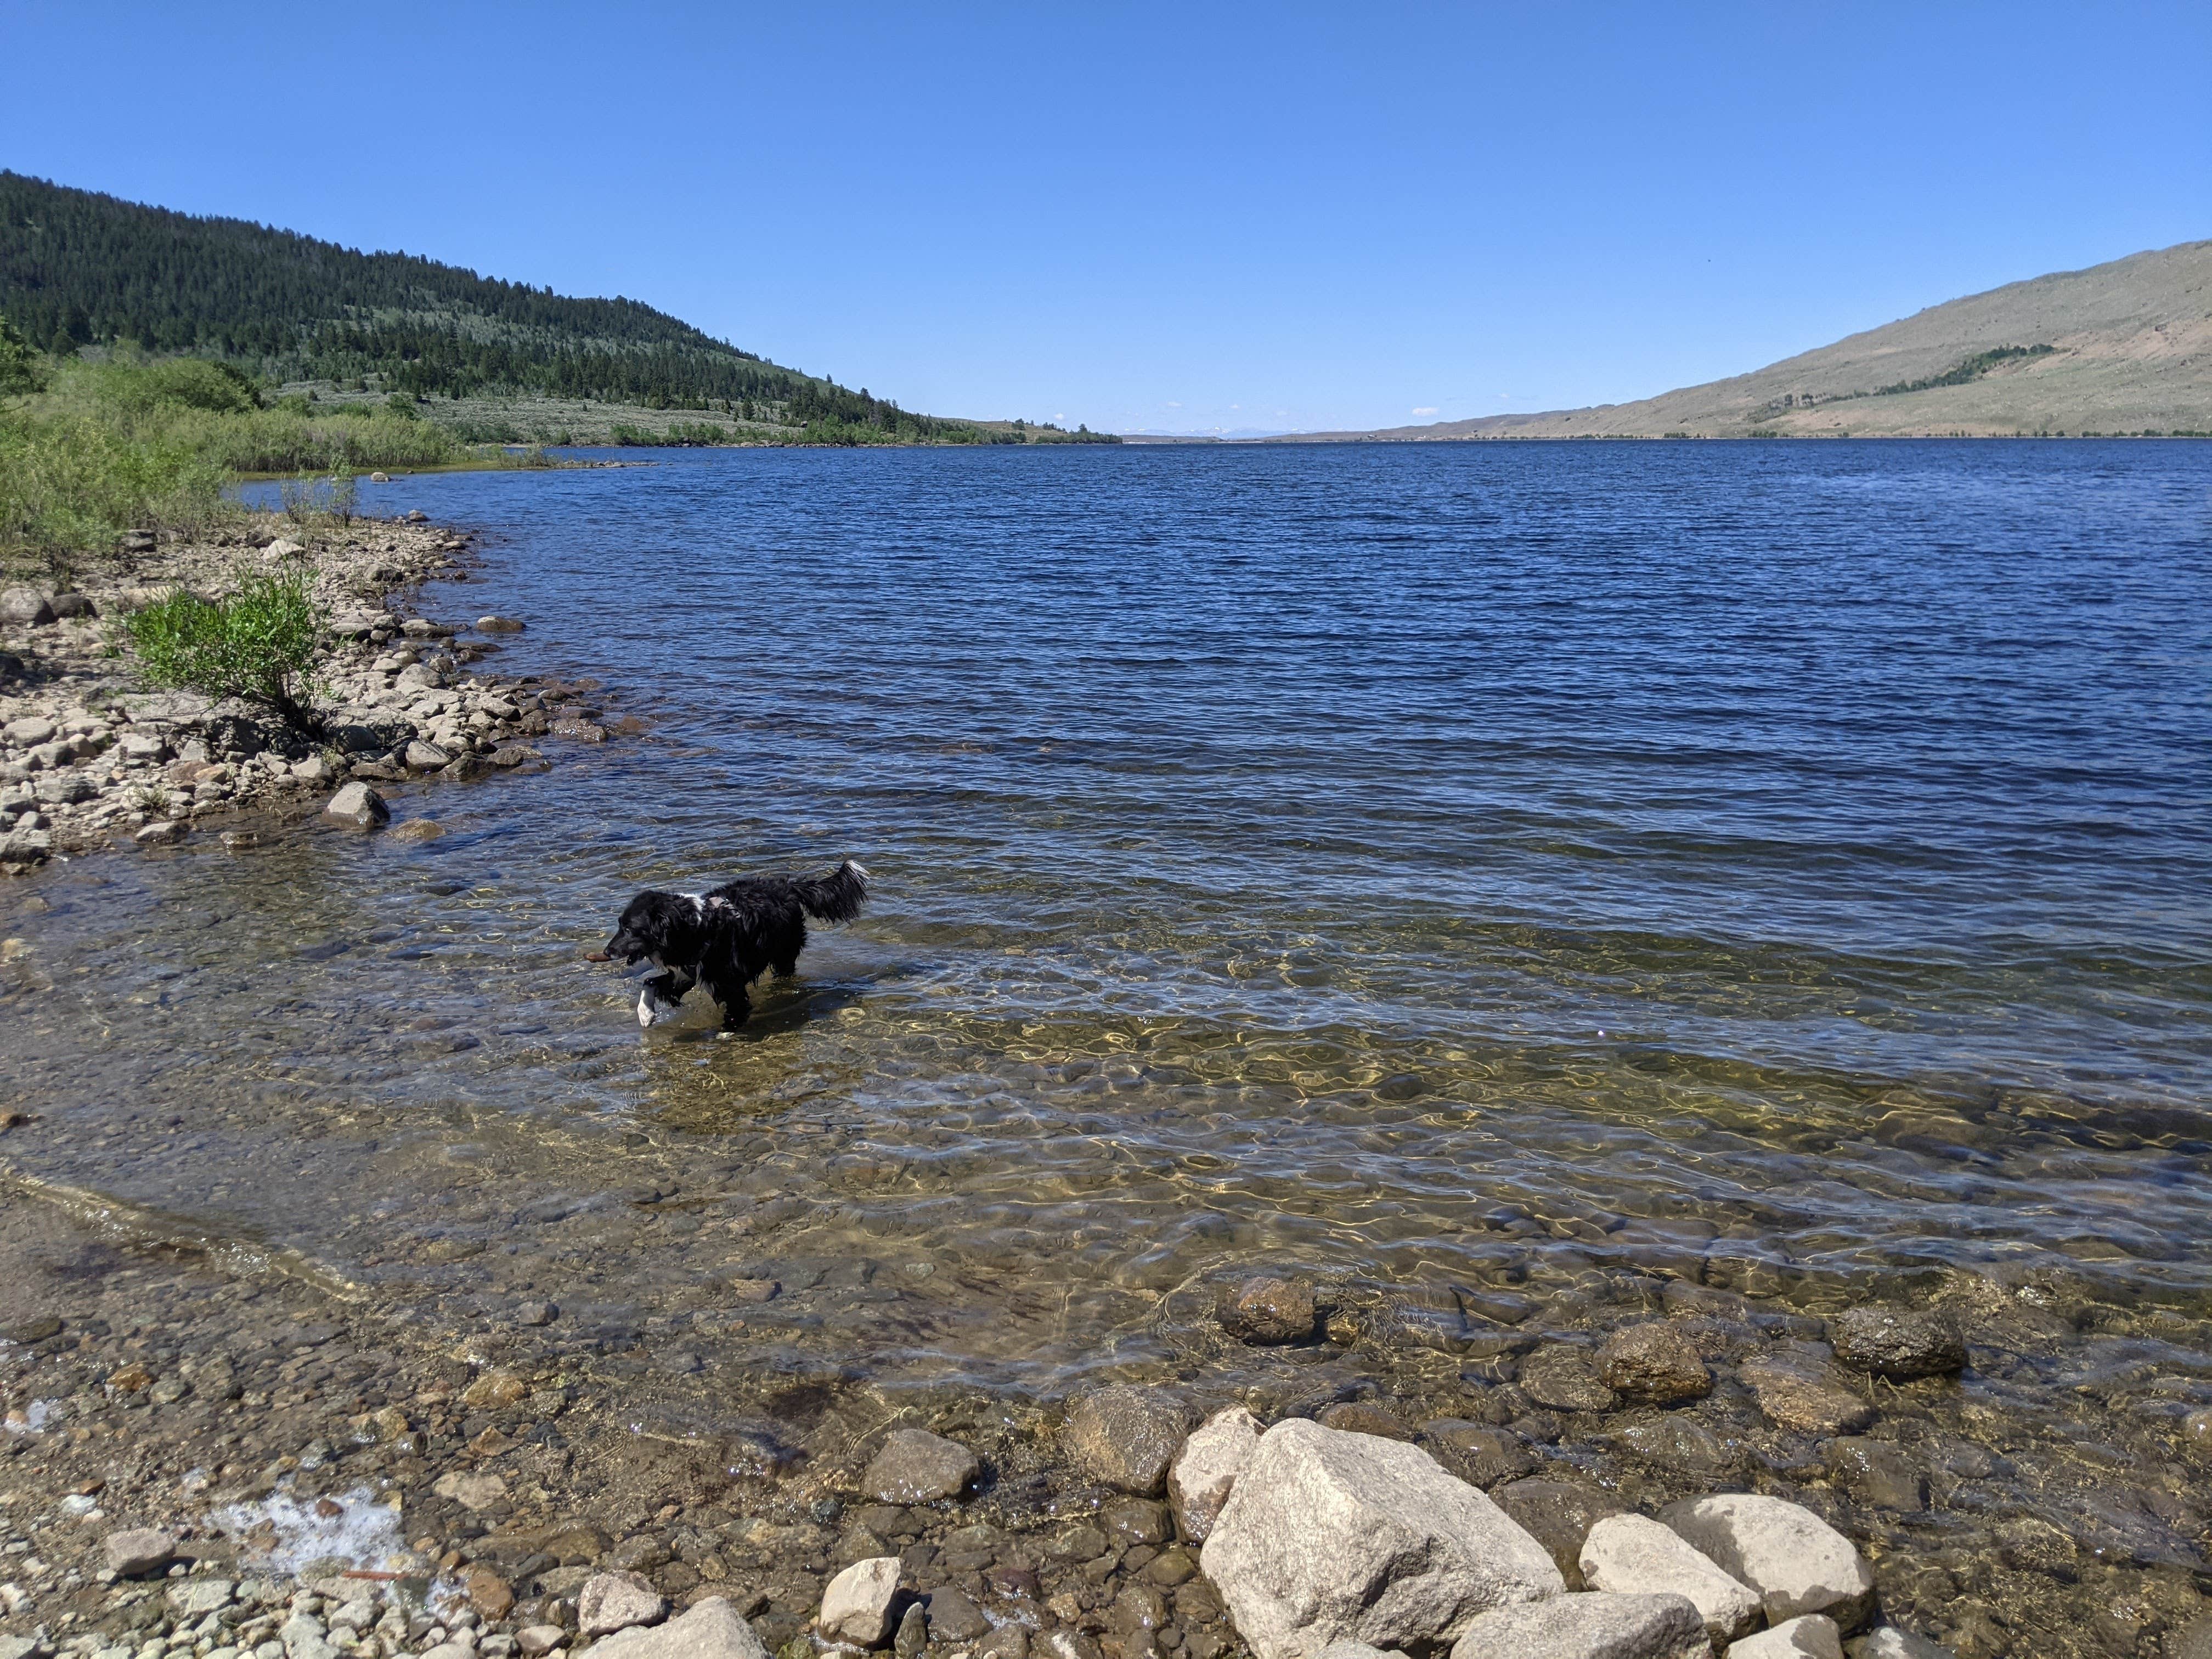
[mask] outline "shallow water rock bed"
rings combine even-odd
[[[82,573],[64,595],[30,587],[9,590],[21,602],[0,609],[0,868],[22,872],[51,858],[135,841],[144,846],[174,846],[198,823],[222,823],[245,811],[283,821],[308,818],[347,778],[387,783],[433,776],[467,781],[500,769],[545,764],[538,745],[549,738],[598,744],[635,723],[605,718],[595,683],[474,671],[524,624],[495,614],[449,625],[392,608],[399,593],[435,576],[465,580],[471,538],[425,522],[362,520],[284,535],[284,521],[265,514],[221,538],[118,553]],[[149,690],[134,672],[121,618],[175,586],[219,597],[241,563],[307,570],[331,619],[325,654],[315,672],[313,729],[301,729],[249,702]]]
[[[896,1560],[900,1607],[924,1607],[912,1636],[933,1653],[1102,1659],[1214,1659],[1248,1644],[1170,1504],[1100,1484],[1081,1458],[1115,1420],[1150,1444],[1146,1395],[1182,1421],[1223,1392],[1203,1372],[1109,1399],[1106,1414],[957,1389],[891,1391],[787,1349],[767,1364],[715,1365],[672,1389],[650,1331],[583,1322],[561,1308],[457,1324],[399,1313],[305,1263],[206,1256],[179,1240],[83,1220],[19,1190],[0,1211],[0,1525],[7,1534],[0,1638],[89,1653],[116,1647],[240,1654],[273,1639],[296,1659],[316,1640],[367,1659],[455,1645],[495,1658],[580,1644],[579,1621],[621,1596],[681,1606],[722,1595],[777,1648],[808,1634],[830,1579],[854,1562]],[[1498,1524],[1583,1570],[1568,1588],[1697,1595],[1715,1630],[1741,1631],[1745,1613],[1693,1574],[1655,1590],[1665,1555],[1591,1528],[1605,1511],[1652,1514],[1760,1595],[1776,1624],[1814,1610],[1851,1630],[1882,1618],[1968,1656],[2181,1653],[2180,1634],[2203,1616],[2199,1475],[2176,1463],[2129,1469],[2123,1447],[2051,1443],[2008,1428],[2002,1452],[1980,1443],[1990,1424],[1948,1378],[1885,1391],[1874,1438],[1927,1475],[1942,1503],[1906,1514],[1863,1502],[1835,1480],[1820,1445],[1765,1427],[1729,1378],[1731,1355],[1781,1343],[1816,1345],[1813,1321],[1705,1291],[1675,1297],[1674,1323],[1713,1353],[1714,1393],[1682,1412],[1632,1407],[1593,1421],[1534,1407],[1511,1382],[1470,1381],[1427,1352],[1319,1344],[1235,1391],[1266,1420],[1291,1424],[1340,1403],[1389,1414],[1416,1443],[1337,1432],[1332,1442],[1432,1468],[1417,1446],[1452,1453],[1443,1407],[1518,1440],[1543,1474],[1495,1480]],[[871,1475],[925,1457],[949,1498],[902,1505],[871,1496]],[[1997,1308],[1966,1303],[1954,1313],[1975,1355],[2022,1335]],[[175,1540],[172,1565],[129,1540],[135,1577],[114,1572],[106,1540],[149,1526]],[[1851,1540],[1832,1562],[1799,1548],[1818,1515]],[[339,1638],[329,1614],[358,1600],[379,1646]],[[1249,1583],[1254,1551],[1215,1528],[1209,1547]],[[1346,1470],[1361,1503],[1389,1504],[1394,1483]],[[1681,1430],[1656,1456],[1632,1432],[1659,1423]],[[1299,1522],[1306,1571],[1338,1562]],[[1558,1310],[1534,1304],[1523,1322],[1567,1338]],[[1873,1595],[1850,1577],[1863,1552]],[[1707,1499],[1731,1486],[1768,1497]],[[210,1602],[185,1619],[180,1594]]]

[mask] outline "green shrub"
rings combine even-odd
[[[258,410],[260,401],[252,382],[232,365],[197,358],[181,357],[146,363],[112,363],[100,365],[90,371],[94,395],[103,403],[127,415],[142,416],[163,409],[187,409],[238,415]]]
[[[204,526],[222,513],[225,471],[186,444],[166,438],[137,441],[110,423],[87,416],[0,410],[0,548],[33,552],[52,560],[67,553],[109,544],[125,529],[160,526],[191,530]]]
[[[148,680],[157,686],[192,690],[211,697],[243,696],[267,703],[295,724],[304,720],[299,698],[308,690],[309,675],[324,621],[305,573],[272,574],[241,569],[231,597],[212,602],[179,588],[127,618],[131,639]]]

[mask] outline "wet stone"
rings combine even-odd
[[[1702,1397],[1711,1392],[1713,1380],[1692,1338],[1672,1322],[1653,1322],[1615,1331],[1600,1346],[1594,1360],[1598,1380],[1628,1400],[1666,1406]]]
[[[974,1453],[958,1443],[921,1430],[903,1429],[891,1431],[866,1471],[861,1485],[869,1497],[885,1504],[917,1504],[959,1497],[979,1474],[980,1463]]]
[[[1164,1489],[1170,1464],[1183,1439],[1189,1416],[1182,1401],[1160,1389],[1116,1384],[1079,1397],[1071,1407],[1061,1432],[1062,1445],[1086,1474],[1102,1483],[1141,1495],[1158,1495]]]
[[[1414,1437],[1400,1418],[1384,1407],[1365,1401],[1343,1401],[1329,1405],[1316,1413],[1315,1419],[1323,1426],[1342,1432],[1362,1434],[1407,1442]]]
[[[1559,1566],[1571,1591],[1584,1588],[1578,1559],[1586,1538],[1596,1522],[1622,1512],[1621,1506],[1606,1494],[1589,1488],[1543,1478],[1518,1480],[1498,1489],[1492,1496],[1507,1515],[1540,1541]]]
[[[1421,1425],[1419,1441],[1443,1466],[1470,1484],[1485,1489],[1529,1474],[1538,1467],[1537,1460],[1517,1435],[1504,1430],[1459,1419],[1439,1419]]]
[[[969,1642],[986,1635],[992,1627],[979,1605],[963,1590],[950,1587],[930,1590],[925,1597],[928,1629],[933,1638],[942,1641]]]
[[[1226,1333],[1246,1342],[1262,1345],[1291,1343],[1306,1340],[1313,1335],[1318,1315],[1311,1286],[1273,1276],[1261,1276],[1218,1288],[1217,1318]]]
[[[1869,1306],[1851,1309],[1829,1322],[1829,1338],[1838,1358],[1846,1364],[1892,1380],[1910,1380],[1927,1376],[1954,1374],[1963,1369],[1967,1359],[1963,1339],[1954,1322],[1946,1314]]]
[[[1815,1360],[1783,1356],[1753,1356],[1738,1366],[1737,1378],[1750,1391],[1759,1411],[1778,1428],[1818,1438],[1857,1431],[1875,1421],[1875,1408],[1847,1386],[1838,1373]]]
[[[1821,1449],[1822,1457],[1834,1482],[1857,1500],[1875,1508],[1909,1513],[1926,1510],[1928,1504],[1927,1478],[1902,1448],[1889,1443],[1853,1437],[1843,1437],[1829,1440]]]
[[[1521,1364],[1518,1385],[1535,1403],[1557,1410],[1586,1413],[1601,1413],[1614,1410],[1620,1403],[1618,1395],[1598,1377],[1588,1358],[1579,1350],[1554,1344],[1530,1354]]]

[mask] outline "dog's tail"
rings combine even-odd
[[[827,877],[817,879],[799,879],[793,883],[796,896],[805,913],[823,922],[836,923],[850,921],[859,914],[867,898],[868,872],[856,861],[848,859]]]

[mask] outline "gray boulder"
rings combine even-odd
[[[726,1598],[717,1596],[701,1601],[679,1617],[657,1627],[628,1629],[596,1643],[590,1650],[596,1659],[769,1659],[769,1649]]]
[[[862,1477],[864,1491],[877,1502],[904,1505],[928,1503],[960,1496],[980,1471],[980,1462],[971,1449],[956,1442],[921,1430],[902,1429],[891,1431]]]
[[[618,1571],[598,1572],[582,1585],[577,1595],[578,1629],[586,1637],[602,1637],[636,1626],[657,1623],[666,1614],[667,1603],[648,1580],[635,1571]]]
[[[20,747],[33,747],[51,741],[58,735],[58,726],[53,720],[41,715],[28,715],[9,721],[4,728],[4,734],[9,743]]]
[[[421,739],[415,739],[407,744],[403,758],[406,768],[415,771],[435,771],[449,764],[453,757],[437,744]]]
[[[374,828],[390,821],[390,810],[380,795],[365,783],[353,781],[339,788],[323,809],[325,818],[363,829]]]
[[[26,586],[12,586],[0,592],[0,621],[21,624],[42,625],[54,622],[55,617],[49,595]]]
[[[1163,1390],[1118,1384],[1079,1397],[1070,1408],[1062,1430],[1061,1440],[1079,1467],[1096,1480],[1142,1496],[1157,1496],[1163,1491],[1170,1463],[1182,1442],[1188,1422],[1188,1411],[1181,1401]]]
[[[1955,1323],[1946,1314],[1869,1306],[1850,1309],[1828,1323],[1829,1338],[1838,1359],[1858,1369],[1893,1380],[1907,1380],[1932,1376],[1954,1374],[1963,1369],[1967,1359],[1963,1338]]]
[[[1711,1639],[1718,1646],[1751,1632],[1762,1620],[1761,1595],[1727,1573],[1664,1524],[1641,1515],[1621,1515],[1599,1521],[1592,1528],[1580,1553],[1579,1565],[1583,1579],[1592,1590],[1635,1594],[1676,1595],[1688,1598],[1697,1607]]]
[[[1793,1619],[1729,1645],[1725,1659],[1845,1659],[1836,1623],[1824,1616],[1814,1614]]]
[[[1863,1625],[1872,1613],[1875,1591],[1871,1571],[1851,1541],[1806,1508],[1779,1498],[1757,1494],[1723,1494],[1677,1503],[1662,1510],[1659,1519],[1732,1577],[1759,1593],[1768,1619],[1777,1624],[1809,1613],[1827,1613],[1846,1632]]]
[[[1169,1505],[1183,1538],[1201,1544],[1209,1534],[1236,1482],[1259,1443],[1260,1426],[1251,1413],[1239,1405],[1217,1412],[1188,1437],[1172,1461],[1168,1479]]]
[[[518,633],[525,630],[525,624],[519,620],[498,615],[488,615],[478,618],[475,627],[480,631],[489,633]]]
[[[818,1620],[819,1631],[831,1640],[865,1647],[878,1647],[890,1639],[895,1629],[900,1594],[901,1560],[896,1556],[866,1559],[847,1567],[834,1577],[825,1589]]]
[[[1712,1650],[1696,1607],[1685,1598],[1673,1595],[1592,1593],[1567,1595],[1486,1613],[1474,1620],[1452,1647],[1449,1659],[1709,1659]]]
[[[1425,1651],[1450,1641],[1480,1613],[1564,1594],[1563,1578],[1541,1545],[1477,1490],[1448,1474],[1427,1453],[1405,1443],[1334,1431],[1294,1418],[1263,1434],[1202,1548],[1201,1568],[1222,1596],[1239,1634],[1260,1659],[1291,1659],[1346,1638],[1376,1647]]]
[[[174,1534],[150,1527],[121,1529],[108,1534],[103,1543],[103,1553],[107,1568],[120,1577],[130,1577],[146,1576],[166,1569],[174,1559],[179,1543]]]

